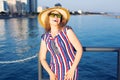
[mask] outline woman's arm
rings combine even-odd
[[[78,64],[79,64],[82,54],[82,50],[83,52],[82,46],[75,34],[72,29],[68,29],[67,31],[67,35],[69,39],[69,40],[75,49],[76,51],[76,53],[74,61],[69,71],[66,73],[65,78],[64,80],[71,79],[69,80],[73,80],[75,70],[76,70]]]
[[[67,31],[67,35],[71,43],[75,49],[76,51],[75,59],[73,64],[71,68],[75,70],[77,66],[78,65],[81,58],[82,54],[83,51],[82,46],[80,42],[76,36],[72,29],[68,29]]]
[[[48,73],[50,76],[51,77],[53,77],[49,80],[55,80],[55,75],[50,68],[46,60],[47,49],[46,44],[44,40],[41,40],[41,43],[39,55],[39,59],[41,63],[44,68]]]

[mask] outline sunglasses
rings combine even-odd
[[[57,18],[61,18],[63,16],[60,14],[50,13],[49,16],[51,17],[55,17],[56,15]]]

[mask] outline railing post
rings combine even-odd
[[[118,54],[118,58],[117,69],[117,80],[120,80],[120,50],[119,48]]]
[[[41,67],[42,67],[38,58],[38,80],[42,80],[42,71]]]

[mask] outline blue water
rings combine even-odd
[[[41,35],[44,31],[42,27],[38,24],[37,18],[15,18],[11,19],[0,19],[0,80],[38,80],[38,57],[37,55],[39,51],[40,43],[40,37]],[[119,19],[112,17],[97,15],[84,15],[80,16],[71,16],[71,18],[69,22],[68,23],[73,29],[80,41],[83,46],[90,46],[97,47],[95,46],[102,47],[120,47],[120,34],[120,19]],[[81,60],[79,64],[79,80],[116,80],[117,76],[117,53],[109,52],[84,52]],[[47,73],[43,70],[43,77],[46,78],[48,77]],[[49,61],[49,54],[48,52],[47,58]]]

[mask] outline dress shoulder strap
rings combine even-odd
[[[66,26],[64,30],[65,33],[67,33],[67,30],[72,29],[71,26]]]
[[[45,40],[45,42],[48,36],[48,33],[46,31],[43,35],[42,33],[41,39]]]

